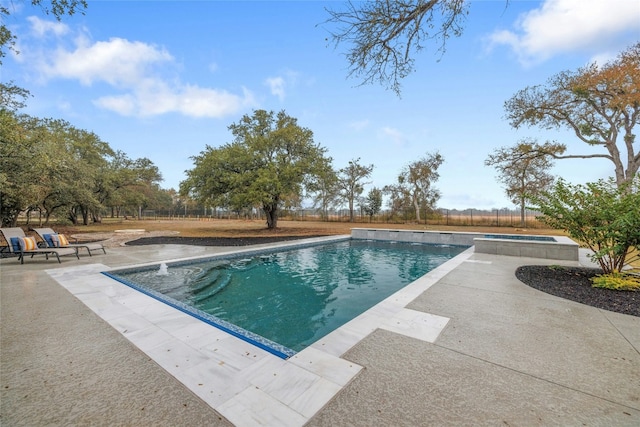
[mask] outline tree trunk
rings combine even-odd
[[[277,227],[278,215],[278,202],[276,199],[273,203],[269,204],[263,204],[263,210],[265,214],[267,222],[267,229],[274,229]]]
[[[417,223],[419,223],[421,219],[420,218],[420,208],[416,194],[412,195],[412,199],[414,206],[416,214],[416,219]]]
[[[78,223],[77,213],[75,209],[75,208],[71,209],[70,209],[68,213],[68,218],[72,223],[73,225],[77,225]]]
[[[31,213],[31,209],[28,209],[26,213],[26,219],[27,217],[26,225],[28,226],[30,225]]]
[[[354,207],[353,209],[354,203],[353,198],[350,198],[349,201],[349,206],[350,222],[353,223],[354,221]]]
[[[87,226],[88,224],[89,226],[89,210],[85,208],[81,208],[82,215],[83,221],[83,225]]]
[[[526,207],[525,200],[523,197],[521,200],[520,207],[521,227],[525,228],[525,211]]]
[[[275,229],[277,226],[278,217],[277,210],[270,210],[264,209],[265,213],[267,222],[267,228],[270,229]]]

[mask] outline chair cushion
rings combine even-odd
[[[23,252],[36,250],[38,248],[37,245],[35,238],[31,237],[20,237],[19,240],[21,249]]]
[[[59,247],[64,247],[69,246],[69,242],[65,235],[63,234],[57,234],[58,243]]]
[[[58,241],[57,234],[44,234],[43,237],[48,247],[57,247],[58,245]]]
[[[19,252],[21,251],[20,240],[22,238],[18,237],[12,237],[10,238],[11,250],[13,252]]]

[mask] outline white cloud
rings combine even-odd
[[[255,104],[252,94],[245,89],[242,97],[223,91],[191,85],[179,87],[170,87],[160,81],[148,81],[147,84],[143,84],[132,93],[115,96],[105,96],[94,101],[95,105],[118,113],[125,116],[133,115],[142,116],[151,116],[165,114],[173,112],[192,117],[223,117],[234,113],[247,106],[251,106]]]
[[[69,32],[69,27],[63,23],[54,21],[46,21],[34,16],[26,18],[31,25],[31,31],[35,36],[40,38],[45,36],[50,33],[56,36],[63,36]]]
[[[590,63],[595,63],[599,65],[603,65],[612,61],[615,60],[619,53],[620,52],[608,51],[606,52],[601,52],[595,55],[590,59]]]
[[[101,41],[93,43],[84,38],[78,38],[75,50],[69,51],[59,48],[46,59],[46,65],[41,69],[46,78],[59,78],[76,79],[85,85],[90,85],[96,81],[102,81],[118,87],[129,87],[135,85],[148,74],[152,65],[163,63],[171,64],[174,58],[165,50],[140,42],[132,42],[119,38],[113,38],[108,41]]]
[[[102,97],[94,101],[94,104],[102,108],[116,112],[124,116],[128,116],[135,115],[137,110],[137,102],[135,97],[129,94],[118,96],[108,96]]]
[[[51,36],[55,39],[62,37],[70,32],[70,28],[65,24],[60,22],[43,20],[35,16],[31,16],[26,18],[30,25],[29,32],[19,37],[15,42],[15,50],[9,50],[9,53],[17,63],[40,63],[44,54],[36,51],[30,44],[25,42],[25,40],[35,40],[39,43],[42,43]]]
[[[45,81],[58,78],[76,80],[87,87],[98,83],[105,83],[123,93],[119,94],[105,95],[93,101],[96,106],[113,111],[124,116],[151,116],[172,113],[176,113],[192,117],[223,117],[237,112],[241,109],[257,104],[250,90],[243,89],[242,94],[234,94],[224,90],[182,83],[176,78],[167,79],[162,76],[175,67],[175,61],[172,55],[164,48],[137,41],[131,41],[120,38],[112,38],[107,41],[94,42],[82,34],[73,41],[73,48],[65,48],[60,45],[53,49],[48,49],[37,52],[33,51],[33,62]],[[54,31],[56,27],[49,27],[45,21],[35,18],[30,21],[37,32]]]
[[[541,62],[555,55],[578,50],[607,49],[621,34],[640,30],[640,2],[628,0],[586,1],[584,0],[546,0],[540,7],[521,15],[515,25],[515,31],[502,30],[494,32],[490,37],[490,46],[507,45],[514,51],[523,65]]]
[[[285,81],[283,77],[271,77],[266,79],[266,85],[270,88],[271,94],[278,97],[282,102],[285,97]]]
[[[356,131],[361,131],[365,129],[369,126],[370,122],[367,118],[362,120],[350,122],[348,126]]]
[[[269,77],[265,80],[265,84],[269,87],[271,94],[278,97],[280,101],[283,101],[287,94],[287,90],[295,87],[297,83],[299,76],[297,72],[290,70],[286,70],[279,76]]]
[[[390,127],[383,127],[380,131],[381,137],[391,139],[395,145],[403,145],[406,140],[405,136],[400,130]]]

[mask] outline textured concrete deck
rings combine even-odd
[[[521,283],[512,274],[518,265],[548,263],[573,265],[569,263],[475,253],[408,304],[407,309],[450,318],[444,330],[433,343],[378,328],[350,349],[341,357],[365,368],[306,424],[314,426],[427,425],[640,425],[640,318],[604,311],[544,294]],[[27,259],[22,267],[15,259],[0,259],[0,370],[0,424],[13,426],[66,425],[232,425],[227,420],[50,277],[46,270],[100,263],[112,267],[217,253],[229,249],[159,245],[153,246],[109,248],[107,255],[63,260],[62,264],[42,259]],[[269,421],[252,420],[253,425],[269,425]]]

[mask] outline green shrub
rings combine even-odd
[[[640,174],[631,182],[620,186],[612,179],[579,185],[571,185],[560,178],[551,190],[530,198],[537,206],[535,208],[543,214],[539,219],[550,227],[567,231],[568,235],[586,245],[593,253],[592,260],[598,263],[605,274],[620,272],[626,264],[627,257],[640,247]]]

